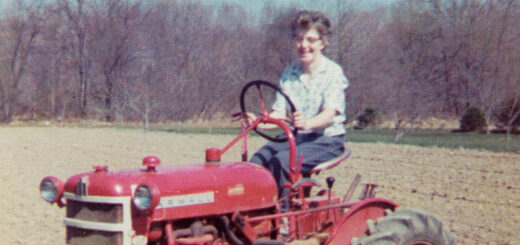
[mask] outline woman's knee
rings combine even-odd
[[[282,170],[288,173],[290,168],[289,153],[287,152],[278,152],[273,158],[272,163]]]

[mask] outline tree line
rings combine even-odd
[[[33,1],[17,0],[0,16],[0,121],[85,118],[108,121],[182,121],[195,118],[209,119],[238,110],[238,97],[240,89],[247,81],[259,79],[277,81],[283,69],[295,59],[288,23],[297,11],[308,8],[317,8],[332,18],[333,36],[325,53],[343,67],[351,85],[347,91],[347,114],[353,119],[369,107],[394,121],[397,128],[430,117],[460,117],[466,109],[476,107],[483,111],[489,123],[497,119],[494,115],[509,113],[509,123],[503,123],[505,127],[511,126],[518,115],[520,102],[520,45],[520,6],[517,0],[400,0],[388,7],[360,8],[356,0],[328,1],[319,5],[305,4],[277,7],[268,3],[256,14],[237,4],[210,4],[202,1],[76,0]]]

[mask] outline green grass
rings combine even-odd
[[[469,133],[455,133],[448,130],[408,130],[398,143],[395,143],[395,139],[396,131],[391,129],[366,129],[364,130],[352,130],[348,132],[346,138],[347,142],[360,142],[373,143],[378,142],[405,145],[411,145],[427,147],[435,147],[456,149],[460,148],[467,149],[480,149],[501,152],[520,152],[520,135],[511,135],[511,140],[509,143],[509,149],[506,148],[506,134],[484,134],[471,132]],[[188,129],[173,129],[167,130],[168,132],[198,134],[214,134],[237,135],[240,133],[240,128],[190,128]],[[250,136],[257,136],[253,132]]]
[[[512,135],[509,144],[509,150],[506,146],[506,134],[484,134],[472,132],[468,133],[455,133],[448,130],[408,130],[397,144],[414,145],[428,147],[456,148],[473,149],[481,149],[502,152],[520,152],[520,135]],[[364,130],[351,130],[347,135],[347,141],[354,142],[374,142],[395,143],[395,139],[396,131],[389,129],[368,129]]]
[[[213,134],[222,135],[220,134],[229,135],[239,135],[241,132],[240,128],[180,128],[178,129],[171,129],[165,130],[168,132],[180,133],[193,134]],[[164,130],[159,129],[160,131],[164,131]]]
[[[346,137],[347,142],[360,142],[373,143],[378,142],[429,147],[436,147],[458,149],[458,148],[469,149],[480,149],[501,152],[513,152],[520,153],[520,135],[511,135],[509,147],[506,147],[506,134],[500,134],[462,133],[455,133],[448,130],[421,129],[413,130],[407,130],[405,134],[398,143],[395,143],[395,139],[396,131],[391,129],[373,129],[369,128],[364,130],[349,130]],[[172,128],[170,124],[162,124],[158,126],[152,124],[150,131],[170,132],[192,134],[240,135],[240,128],[214,128],[189,125],[189,127],[178,127]],[[101,124],[80,123],[69,125],[60,125],[67,127],[94,128],[116,128],[137,129],[142,130],[142,125],[127,125],[121,126],[110,124]],[[27,125],[18,125],[17,127],[31,126],[32,127],[47,127],[39,124],[29,124]],[[256,133],[251,133],[250,136],[259,137]]]

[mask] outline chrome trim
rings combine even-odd
[[[72,194],[74,193],[66,192],[62,195],[66,199],[83,202],[101,203],[118,204],[122,204],[122,213],[123,211],[122,223],[111,223],[88,221],[71,218],[65,218],[64,223],[68,226],[85,229],[92,230],[96,230],[112,232],[122,232],[122,239],[123,237],[122,245],[131,245],[132,241],[132,236],[134,236],[136,232],[132,229],[131,208],[131,197],[129,196],[114,197],[98,196],[83,196]]]
[[[88,187],[89,181],[89,177],[88,175],[80,178],[80,182],[79,180],[75,187],[76,195],[84,196],[88,195]]]
[[[125,204],[125,201],[128,201],[130,205],[131,196],[110,197],[104,196],[81,196],[68,192],[64,192],[63,196],[67,199],[71,199],[71,200],[87,202],[102,203],[121,204]]]
[[[99,230],[113,232],[123,232],[127,229],[126,228],[123,224],[110,224],[102,222],[96,222],[79,220],[71,218],[64,218],[64,223],[68,226],[92,230]]]

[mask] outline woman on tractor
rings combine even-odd
[[[303,154],[304,159],[300,170],[304,173],[309,171],[318,164],[341,155],[345,151],[344,144],[344,136],[345,132],[344,123],[346,119],[345,112],[345,90],[348,86],[348,81],[344,74],[343,69],[336,63],[325,56],[323,52],[328,45],[331,32],[330,20],[322,13],[315,11],[300,11],[291,24],[291,29],[294,40],[294,44],[299,60],[286,68],[280,77],[280,87],[293,103],[296,109],[293,115],[285,115],[287,103],[279,93],[272,107],[271,117],[280,118],[292,117],[293,126],[299,130],[296,139],[298,161]],[[282,187],[289,181],[289,144],[283,143],[269,142],[253,155],[250,161],[261,165],[269,169],[273,174],[278,184],[279,196],[282,200],[287,200],[289,189]],[[261,130],[277,127],[271,124],[259,124]],[[256,119],[255,114],[247,114],[248,120],[252,121]],[[286,211],[289,203],[283,202],[282,210]]]

